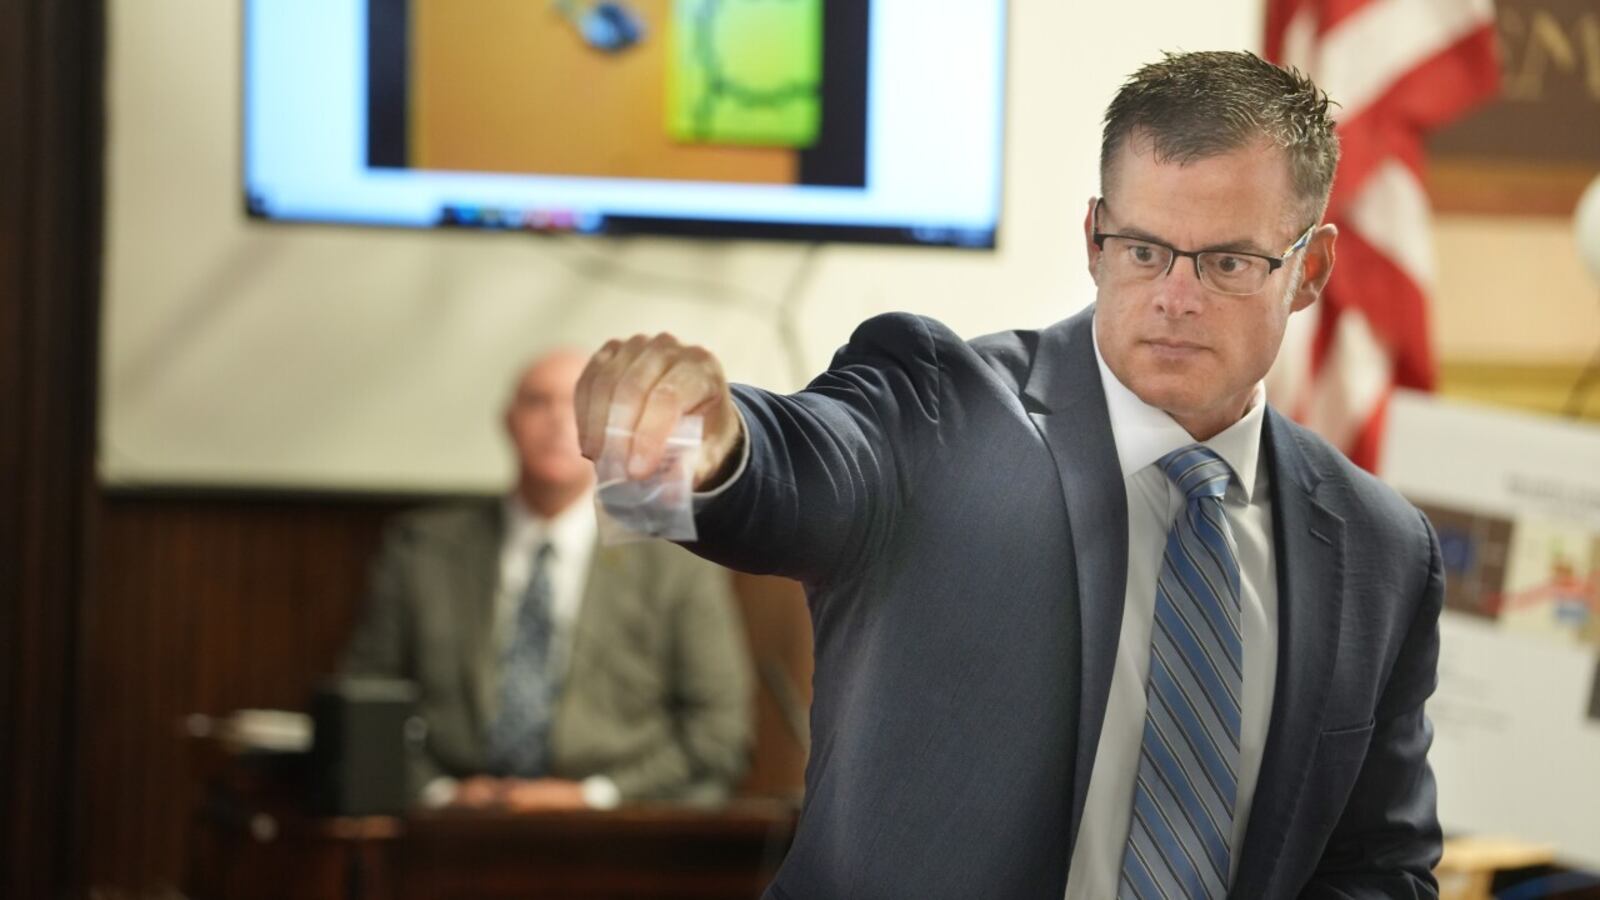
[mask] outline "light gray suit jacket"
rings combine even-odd
[[[665,542],[595,548],[575,628],[569,664],[551,727],[551,776],[575,779],[601,774],[613,779],[625,801],[644,799],[714,801],[728,794],[747,766],[750,742],[750,684],[747,646],[731,595],[728,574]],[[373,567],[365,614],[346,651],[344,674],[408,678],[420,689],[420,714],[430,726],[425,751],[412,770],[413,789],[419,790],[438,775],[465,777],[485,771],[485,736],[495,697],[496,658],[492,630],[504,520],[501,502],[489,501],[408,513],[390,524]]]
[[[750,464],[740,479],[698,511],[699,552],[732,567],[785,574],[806,582],[815,635],[816,670],[805,812],[770,898],[1061,898],[1077,832],[1104,826],[1082,816],[1116,655],[1127,565],[1127,502],[1092,345],[1091,310],[1040,331],[1007,332],[966,343],[934,321],[899,314],[869,320],[806,391],[785,397],[739,386],[735,397],[749,426]],[[1261,459],[1270,471],[1280,619],[1277,683],[1263,760],[1231,898],[1393,898],[1435,896],[1432,868],[1441,848],[1423,705],[1435,683],[1443,568],[1431,528],[1416,509],[1316,437],[1268,408]]]

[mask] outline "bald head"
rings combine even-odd
[[[576,385],[588,358],[576,349],[561,348],[535,358],[520,372],[505,411],[506,429],[518,455],[518,489],[528,506],[541,514],[554,515],[566,503],[582,494],[594,480],[593,466],[579,451],[573,403]]]

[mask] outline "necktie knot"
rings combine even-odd
[[[1158,463],[1168,477],[1185,495],[1188,502],[1203,498],[1221,498],[1225,492],[1232,475],[1229,465],[1211,449],[1198,443],[1174,451],[1161,458]]]

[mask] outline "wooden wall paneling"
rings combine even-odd
[[[803,775],[808,754],[809,722],[813,665],[811,625],[803,591],[798,583],[784,578],[734,573],[734,585],[749,638],[756,683],[755,727],[756,749],[751,768],[741,786],[742,792],[798,800],[803,792]],[[800,716],[801,733],[797,734],[789,719]],[[787,687],[773,684],[774,678],[787,681]]]
[[[0,5],[0,709],[0,896],[53,897],[74,894],[76,863],[73,762],[79,625],[92,521],[90,498],[101,229],[104,11],[95,0],[21,0]]]
[[[198,800],[192,745],[183,737],[183,718],[192,713],[219,716],[247,707],[304,709],[314,684],[331,669],[357,615],[367,565],[383,520],[405,505],[394,500],[106,497],[102,503],[98,583],[102,586],[85,637],[87,693],[94,699],[84,727],[89,740],[80,777],[84,785],[88,883],[105,895],[160,896],[181,884],[191,817]]]

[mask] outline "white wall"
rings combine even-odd
[[[102,372],[101,475],[108,483],[278,486],[388,490],[492,490],[510,466],[495,422],[509,374],[522,358],[555,342],[594,346],[613,335],[666,329],[718,352],[733,378],[782,390],[800,386],[777,342],[772,307],[801,256],[800,246],[648,240],[578,246],[512,234],[408,232],[247,223],[239,208],[239,4],[200,0],[112,0],[111,21],[108,251]],[[816,372],[861,318],[905,308],[940,318],[964,335],[1046,324],[1084,306],[1091,297],[1079,231],[1087,197],[1095,192],[1099,117],[1121,78],[1165,49],[1257,48],[1262,6],[1257,0],[1199,3],[1158,0],[1133,7],[1046,0],[1013,0],[1005,213],[998,254],[832,246],[823,250],[800,304],[801,371]],[[579,277],[560,259],[583,260],[596,252],[632,268],[726,282],[748,296],[718,300]]]

